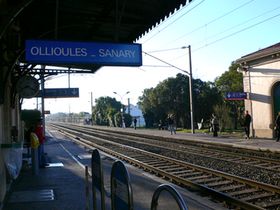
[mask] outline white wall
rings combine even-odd
[[[249,93],[249,100],[245,100],[245,109],[251,113],[253,121],[252,122],[252,126],[256,137],[262,137],[273,138],[273,126],[274,122],[273,115],[273,101],[272,90],[273,86],[276,82],[280,81],[280,61],[272,63],[256,66],[251,67],[248,71],[243,73],[243,77],[244,91]]]

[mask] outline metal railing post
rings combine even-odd
[[[188,208],[185,202],[181,196],[176,190],[175,188],[170,185],[165,184],[161,184],[156,190],[153,195],[151,205],[151,210],[157,210],[158,202],[158,200],[162,191],[166,191],[170,194],[171,194],[174,199],[178,205],[180,210],[188,210]]]

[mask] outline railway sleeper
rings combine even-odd
[[[227,194],[230,194],[232,196],[237,196],[246,195],[244,194],[259,192],[259,189],[253,188],[247,188],[242,190],[229,193]]]
[[[147,159],[147,156],[145,156],[141,154],[128,154],[131,158],[140,159],[138,158],[143,158]]]
[[[214,188],[218,186],[226,185],[231,184],[234,182],[230,180],[223,180],[225,181],[216,182],[207,184],[208,187]]]
[[[202,175],[205,173],[201,172],[194,172],[196,171],[185,174],[179,175],[180,177],[188,179],[190,177],[192,177]]]
[[[243,157],[237,157],[231,156],[230,158],[232,159],[226,159],[229,161],[239,161],[244,160]]]
[[[223,155],[220,154],[220,155],[215,156],[218,157],[220,159],[225,160],[229,160],[233,158],[232,156],[225,155],[221,154]]]
[[[261,164],[257,164],[255,165],[259,167],[268,168],[270,165],[270,163],[259,163]]]
[[[141,162],[144,162],[150,160],[146,157],[144,158],[134,157],[128,156],[128,157]]]
[[[242,163],[243,164],[247,162],[248,160],[245,158],[237,158],[232,160],[235,162]]]
[[[201,183],[206,184],[212,182],[222,181],[223,178],[221,177],[209,177],[211,178],[198,180],[195,182],[200,184]]]
[[[143,155],[140,153],[136,153],[132,151],[127,151],[126,154],[129,155]]]
[[[274,166],[269,166],[268,169],[274,169],[279,170],[280,169],[280,165],[272,165]]]
[[[224,157],[223,160],[234,162],[238,161],[239,159],[240,161],[240,158],[228,157]]]
[[[211,177],[211,175],[204,175],[200,176],[188,178],[188,180],[190,180],[195,182],[197,180],[205,179]]]
[[[183,170],[171,173],[174,175],[176,175],[180,176],[180,174],[185,174],[190,172],[194,172],[194,170],[190,169],[186,170]]]
[[[173,173],[174,172],[181,171],[185,168],[181,166],[179,166],[177,167],[164,170],[167,172]]]
[[[267,192],[262,192],[264,193],[253,195],[248,196],[250,197],[241,198],[242,201],[250,202],[255,200],[262,199],[269,197],[274,196],[274,194]]]
[[[270,201],[266,203],[262,202],[260,203],[256,203],[257,205],[262,207],[263,208],[264,208],[278,207],[279,209],[280,206],[280,199],[275,199],[277,200]],[[278,208],[273,208],[276,209]]]
[[[154,164],[148,164],[154,167],[158,167],[165,166],[170,163],[167,163],[169,162],[163,161],[159,162],[158,160],[158,163]]]
[[[258,160],[247,160],[249,161],[244,163],[246,164],[250,164],[249,165],[255,164],[259,164],[262,163]]]
[[[172,169],[177,168],[182,168],[178,165],[169,165],[171,164],[163,166],[158,167],[159,169],[164,170]]]
[[[243,188],[245,188],[245,185],[243,184],[238,184],[236,185],[235,183],[235,185],[220,187],[221,188],[216,188],[217,191],[223,192],[227,192],[227,193],[231,191]]]
[[[158,160],[151,159],[149,160],[142,161],[145,163],[151,165],[158,163]]]
[[[152,160],[151,159],[151,158],[146,156],[142,156],[132,157],[131,156],[128,158],[133,158],[137,160],[143,162]]]

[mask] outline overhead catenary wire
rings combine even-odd
[[[205,46],[202,46],[193,50],[193,52],[197,51],[208,46],[216,43],[223,40],[228,38],[245,31],[259,25],[275,18],[280,16],[280,14],[278,14],[271,17],[267,18],[266,19],[249,26],[232,33],[226,36],[220,38],[204,45]]]
[[[191,51],[194,53],[200,50],[216,43],[221,41],[238,34],[252,28],[268,21],[275,18],[280,16],[280,14],[276,14],[278,15],[275,15],[259,22],[242,29],[239,30],[228,35],[215,40],[204,45],[194,49]],[[173,59],[174,60],[181,59],[179,58],[186,56],[184,55],[186,54],[182,55],[178,57]]]
[[[265,12],[251,18],[243,22],[233,26],[231,26],[228,28],[222,31],[210,36],[206,37],[206,39],[207,39],[211,38],[216,37],[226,32],[234,29],[245,24],[249,23],[249,22],[261,17],[262,16],[263,16],[276,10],[280,9],[280,5],[279,7],[277,7],[271,10],[269,10]],[[204,41],[199,41],[197,42],[198,44],[203,42]],[[197,43],[192,44],[194,45]]]
[[[177,41],[183,38],[185,38],[195,32],[205,27],[206,26],[208,26],[213,23],[225,17],[242,8],[250,3],[251,3],[256,0],[249,0],[251,1],[247,1],[239,6],[217,17],[206,23],[183,35],[176,39],[169,42],[169,43]],[[149,51],[149,53],[161,52],[166,51],[176,50],[180,48],[181,47],[177,47],[173,48],[165,49]],[[277,7],[276,9],[270,10],[266,13],[271,12],[275,10],[278,9]],[[260,16],[258,16],[254,18],[258,18]],[[241,23],[240,25],[244,24],[245,23]],[[224,33],[223,31],[222,33]]]
[[[156,36],[160,33],[162,32],[172,25],[184,16],[186,15],[197,7],[202,4],[205,0],[202,0],[202,1],[192,8],[184,13],[173,21],[168,24],[164,27],[162,29],[158,30],[158,32],[153,35],[146,40],[141,44],[143,44],[147,43],[147,42]]]
[[[195,52],[201,49],[205,48],[218,42],[233,36],[243,32],[254,27],[264,23],[280,16],[280,14],[276,14],[276,15],[269,17],[258,22],[241,29],[232,33],[215,40],[204,45],[194,49],[193,52]],[[240,26],[245,24],[262,16],[269,13],[274,11],[280,8],[280,6],[270,10],[269,10],[263,13],[252,18],[234,26],[227,29],[223,31],[211,36],[210,38],[212,37],[216,37],[223,33],[224,33],[232,29]],[[149,51],[149,53],[153,53],[162,52],[179,49],[182,47],[174,47],[176,48],[172,48],[166,49]],[[175,59],[181,58],[182,57],[186,55],[183,55],[176,58]],[[196,43],[198,44],[204,42],[202,41],[198,42]],[[208,36],[207,38],[209,38]]]
[[[143,54],[144,52],[144,54],[149,56],[157,60],[170,66],[171,67],[172,67],[181,71],[185,73],[186,73],[189,77],[190,73],[176,66],[165,61],[161,59],[146,52],[142,51]]]
[[[169,42],[174,42],[186,37],[201,29],[205,28],[205,26],[209,26],[210,24],[214,23],[219,20],[225,17],[242,8],[245,6],[246,6],[256,0],[250,0],[239,6],[219,16],[206,23],[201,25],[202,26],[199,26],[193,30],[182,35],[176,39]]]
[[[176,48],[171,48],[167,49],[157,50],[150,51],[147,53],[152,53],[161,52],[165,51],[164,52],[168,51],[172,51],[180,49],[182,49],[182,47],[174,47]]]

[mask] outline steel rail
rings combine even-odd
[[[68,136],[72,139],[76,141],[82,141],[84,146],[92,145],[91,147],[97,148],[107,153],[117,157],[143,169],[159,175],[172,181],[175,183],[186,186],[199,191],[206,192],[217,199],[222,200],[239,207],[247,209],[265,209],[264,207],[268,206],[269,204],[264,203],[260,206],[253,204],[255,203],[250,202],[250,198],[245,197],[245,200],[239,199],[226,193],[218,191],[214,189],[215,182],[213,186],[205,184],[199,184],[194,181],[190,180],[194,177],[186,178],[167,171],[174,165],[177,167],[185,167],[185,171],[194,170],[193,174],[206,173],[204,176],[217,177],[222,177],[224,183],[231,183],[233,186],[233,182],[237,182],[237,185],[242,185],[246,186],[247,192],[261,192],[260,195],[256,194],[255,196],[256,198],[264,196],[265,197],[275,197],[274,200],[278,199],[280,195],[280,188],[266,184],[261,183],[247,179],[224,173],[218,171],[187,163],[170,158],[164,157],[164,156],[145,151],[127,146],[122,145],[99,138],[84,134],[82,138],[79,133],[70,129],[62,128],[66,130],[64,134]],[[107,144],[113,145],[113,149],[109,149],[103,146],[97,144],[83,138],[93,138],[96,140],[101,141]],[[147,160],[151,161],[157,159],[159,163],[163,161],[165,162],[163,166],[150,165],[149,163],[143,163],[143,161]],[[129,154],[134,155],[135,156],[131,158]],[[252,196],[252,200],[254,200],[254,196]],[[138,154],[138,159],[135,155]],[[127,155],[123,154],[126,153]]]
[[[188,152],[182,150],[186,148],[186,144],[182,144],[184,146],[180,145],[180,149],[173,149],[172,150],[180,152],[187,154],[191,154],[203,157],[208,157],[213,159],[226,161],[251,166],[265,170],[267,170],[278,173],[280,170],[280,160],[271,159],[267,158],[252,156],[244,154],[230,152],[226,152],[219,150],[214,150],[206,148],[201,149],[201,148],[197,149],[197,146],[191,146],[192,148],[188,145]],[[114,138],[111,134],[110,130],[104,131],[104,130],[100,132],[99,130],[88,127],[73,125],[71,126],[76,126],[84,131],[88,132],[90,131],[95,136],[103,138],[106,136],[111,139],[113,138],[116,139],[128,141],[134,143],[133,140],[142,141],[141,144],[146,144],[153,145],[165,149],[172,149],[168,145],[163,146],[163,144],[166,144],[170,141],[163,141],[166,139],[157,140],[153,140],[154,143],[151,143],[151,139],[140,137],[130,136],[129,133],[121,134],[114,134]],[[129,136],[130,139],[123,139],[125,135]],[[117,138],[116,135],[119,135],[120,138]],[[149,142],[147,143],[143,143],[143,141]],[[158,144],[154,142],[154,141],[158,141]],[[174,144],[174,142],[171,143]]]
[[[85,126],[76,124],[70,124],[79,127],[87,127],[94,130],[99,131],[111,132],[133,136],[145,138],[151,138],[157,140],[162,140],[176,142],[180,143],[184,143],[186,141],[185,140],[173,138],[167,138],[160,136],[147,134],[141,133],[127,132],[127,130],[113,130],[109,128],[102,128],[101,126],[97,128],[90,126]],[[223,143],[219,142],[210,142],[212,143],[205,141],[198,141],[194,139],[189,138],[188,140],[187,138],[188,144],[194,143],[192,144],[198,145],[196,144],[201,144],[201,146],[217,147],[225,148],[229,148],[231,146],[229,145],[223,145]],[[265,151],[266,152],[267,150],[258,149],[254,150],[253,148],[251,149],[244,148],[241,146],[232,146],[231,149],[237,149],[240,151],[245,151],[252,150],[256,153],[257,153]],[[280,153],[276,152],[273,152],[274,154],[279,155],[279,160],[280,158]]]
[[[184,139],[168,138],[164,137],[155,135],[145,134],[139,133],[129,132],[126,130],[113,130],[109,128],[96,128],[92,126],[87,126],[76,124],[67,124],[73,126],[90,130],[93,130],[98,132],[102,131],[107,133],[108,132],[114,132],[114,134],[126,135],[131,136],[143,138],[146,138],[154,140],[170,142],[175,143],[191,145],[195,145],[195,146],[199,145],[212,151],[212,150],[217,151],[217,147],[229,150],[225,154],[229,153],[234,154],[235,153],[229,151],[233,149],[238,150],[239,154],[246,152],[251,151],[249,152],[259,153],[263,154],[264,151],[260,150],[262,149],[255,150],[251,149],[247,149],[242,147],[227,145],[222,144],[224,143],[218,142],[213,142],[199,141],[192,139],[182,140]],[[274,162],[280,161],[280,153],[274,152],[270,152],[274,155],[278,156],[279,159],[273,159],[261,157],[268,160],[269,161],[276,161]],[[248,155],[249,159],[251,157],[256,157],[254,156]],[[247,155],[242,154],[245,156]]]

